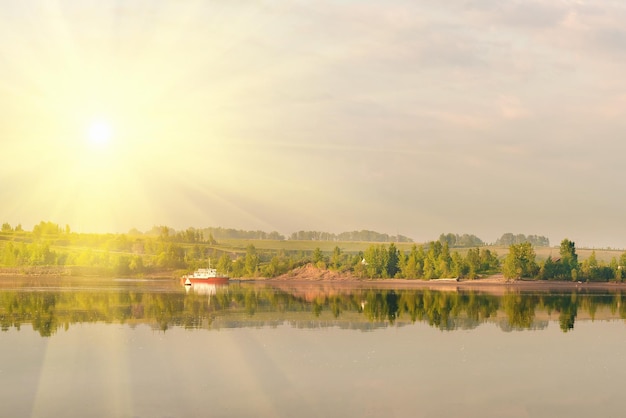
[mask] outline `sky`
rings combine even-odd
[[[580,246],[626,248],[626,195],[623,191],[626,117],[626,3],[619,1],[512,0],[386,1],[350,0],[169,1],[165,0],[97,1],[0,1],[0,221],[29,228],[46,219],[82,232],[124,232],[163,224],[178,229],[216,226],[290,233],[300,230],[339,232],[365,229],[408,236],[419,242],[437,239],[440,233],[470,233],[492,243],[505,232],[545,235],[556,245],[566,236]]]

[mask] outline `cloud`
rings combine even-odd
[[[506,119],[520,119],[530,116],[530,111],[526,108],[525,108],[518,97],[502,95],[499,99],[498,103],[500,110],[500,114]]]
[[[464,8],[466,12],[477,17],[483,23],[511,28],[532,29],[543,29],[556,26],[563,18],[567,14],[568,8],[564,3],[559,3],[545,0],[527,1],[514,0],[512,1],[471,1],[464,4]]]

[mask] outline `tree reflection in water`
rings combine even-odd
[[[3,331],[29,324],[43,336],[49,336],[76,323],[103,322],[133,325],[147,324],[163,332],[172,327],[218,329],[231,327],[262,326],[275,326],[286,323],[299,328],[333,326],[344,328],[367,330],[388,326],[402,326],[417,322],[424,322],[441,330],[472,329],[486,322],[496,323],[503,331],[545,328],[550,321],[558,321],[563,333],[572,330],[576,319],[626,319],[626,306],[621,292],[586,293],[579,290],[571,292],[505,292],[499,295],[474,291],[438,291],[426,289],[377,289],[347,288],[335,289],[331,286],[301,289],[278,289],[269,285],[231,284],[208,292],[188,291],[173,287],[156,291],[148,286],[142,287],[89,289],[74,285],[71,289],[56,288],[49,290],[23,288],[0,291],[0,326]]]

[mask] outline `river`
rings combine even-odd
[[[501,292],[497,294],[475,291],[437,291],[425,289],[401,289],[335,288],[329,284],[289,288],[257,284],[236,284],[185,289],[173,281],[108,279],[21,280],[4,278],[0,284],[0,415],[19,417],[192,417],[291,416],[504,417],[621,416],[621,385],[626,379],[626,294],[608,291]]]

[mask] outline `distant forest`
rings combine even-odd
[[[504,233],[493,245],[504,246],[508,246],[512,245],[521,244],[527,242],[534,246],[549,247],[550,243],[548,238],[544,236],[532,235],[527,236],[523,234]]]
[[[138,235],[161,236],[166,231],[168,236],[178,237],[187,242],[199,242],[226,239],[267,240],[283,240],[320,241],[341,241],[364,242],[413,242],[412,239],[400,234],[394,235],[367,230],[344,232],[338,234],[320,231],[299,231],[290,234],[288,238],[276,231],[268,232],[257,230],[245,230],[229,228],[215,227],[210,227],[198,229],[194,228],[189,228],[183,231],[177,231],[172,228],[165,226],[154,226],[152,229],[143,233],[134,228],[128,233],[131,235]]]
[[[308,231],[301,230],[290,234],[288,238],[276,231],[268,232],[257,230],[245,230],[219,227],[195,228],[188,228],[182,232],[166,226],[155,226],[150,230],[143,233],[134,228],[128,234],[134,236],[141,235],[174,237],[183,242],[212,242],[216,240],[231,239],[254,240],[271,240],[318,241],[379,242],[413,243],[413,239],[400,234],[392,235],[369,230],[343,232],[338,234],[329,232],[308,230]],[[527,242],[535,246],[550,246],[550,241],[546,236],[505,233],[492,244],[500,247]],[[478,247],[488,245],[480,238],[472,234],[466,234],[442,233],[439,237],[439,242],[446,243],[452,248]]]
[[[316,231],[300,231],[292,233],[289,238],[291,240],[304,240],[327,241],[342,241],[365,242],[413,242],[413,240],[403,235],[389,235],[385,233],[380,233],[368,230],[363,230],[359,231],[343,232],[338,234]]]

